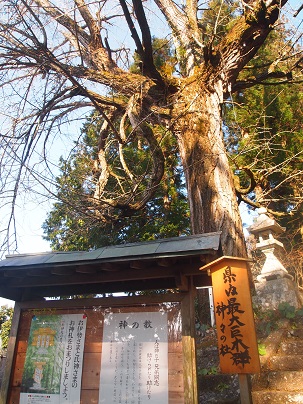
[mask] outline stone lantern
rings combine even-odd
[[[259,238],[259,242],[256,244],[256,248],[264,253],[266,258],[260,274],[256,279],[260,282],[280,278],[287,278],[294,279],[287,271],[283,265],[276,256],[275,253],[283,251],[284,249],[283,245],[280,241],[276,240],[274,236],[284,232],[285,228],[280,226],[275,220],[267,216],[266,212],[266,208],[261,208],[258,210],[259,216],[254,224],[248,228],[248,231]]]
[[[301,307],[301,299],[297,288],[291,276],[275,254],[276,252],[284,250],[283,244],[274,237],[284,232],[285,228],[281,227],[277,222],[266,214],[267,210],[261,207],[258,211],[259,215],[253,225],[247,229],[250,233],[258,237],[258,241],[256,245],[257,249],[263,252],[266,258],[260,274],[257,277],[257,283],[255,283],[256,296],[253,297],[254,303],[261,307],[269,309],[278,309],[280,302],[287,302],[296,308]]]

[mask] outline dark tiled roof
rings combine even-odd
[[[180,284],[184,285],[184,278],[193,277],[199,287],[208,281],[206,275],[198,270],[202,265],[221,256],[220,232],[182,237],[104,247],[93,251],[83,252],[57,252],[11,255],[0,261],[0,296],[13,300],[30,299],[38,299],[48,296],[55,296],[97,293],[109,293],[122,291],[178,288]]]

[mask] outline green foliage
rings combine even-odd
[[[157,134],[165,155],[166,167],[163,179],[160,185],[154,192],[154,196],[141,211],[129,214],[119,215],[117,210],[116,219],[106,221],[103,217],[98,220],[98,215],[92,211],[91,195],[96,186],[95,162],[97,157],[100,128],[103,122],[93,113],[83,128],[83,139],[74,148],[73,152],[68,160],[60,159],[60,174],[57,179],[58,199],[43,225],[45,239],[51,242],[52,250],[87,250],[96,248],[106,245],[110,245],[178,236],[182,234],[189,234],[189,214],[184,181],[177,151],[176,140],[171,136],[164,136],[160,127]],[[126,147],[124,151],[124,158],[127,164],[132,167],[138,177],[148,170],[146,154],[149,153],[148,146],[138,142],[136,148]],[[118,172],[123,169],[116,164],[119,153],[119,146],[113,137],[111,147],[108,151],[112,164],[112,170],[116,170],[116,183],[113,179],[108,186],[108,193],[114,195],[122,177]],[[126,196],[130,191],[126,182],[123,186]],[[138,191],[142,185],[142,193],[144,186],[139,181]]]
[[[281,314],[282,317],[285,318],[292,320],[295,323],[303,318],[303,308],[300,309],[296,309],[295,307],[291,305],[287,302],[283,302],[279,304],[278,309]]]
[[[218,374],[218,370],[217,366],[213,366],[209,368],[203,368],[198,370],[198,374],[199,376],[214,375]]]
[[[195,327],[197,332],[200,332],[203,336],[205,333],[210,327],[208,324],[203,324],[202,322],[202,324],[198,322],[196,322]]]
[[[231,387],[230,386],[230,385],[227,384],[223,382],[221,382],[214,388],[218,391],[223,392]]]
[[[278,311],[270,310],[265,310],[261,307],[255,307],[257,306],[253,307],[254,311],[255,318],[256,330],[257,335],[259,338],[263,338],[267,337],[270,333],[278,328],[278,322],[280,319],[280,315],[276,312]]]
[[[303,85],[301,81],[296,84],[285,81],[285,84],[274,85],[274,77],[287,71],[289,67],[287,58],[281,58],[281,50],[286,53],[291,51],[290,34],[282,25],[277,31],[271,33],[266,42],[249,64],[241,71],[240,79],[256,84],[234,94],[232,99],[225,105],[224,115],[225,125],[225,139],[233,167],[238,190],[238,199],[248,203],[253,208],[260,206],[266,206],[270,212],[276,213],[276,217],[282,226],[286,227],[286,233],[283,240],[285,248],[295,256],[302,249],[303,197],[302,179],[303,175]],[[265,66],[271,75],[263,86],[261,73]],[[294,273],[298,265],[297,256],[294,265]],[[272,64],[273,56],[276,56],[277,64]],[[296,279],[300,278],[300,274],[292,273]],[[302,286],[302,278],[297,285]],[[288,256],[287,261],[288,266],[290,261]],[[301,264],[301,275],[303,269]]]
[[[235,94],[232,103],[226,106],[226,138],[231,158],[234,163],[234,171],[242,189],[250,186],[252,174],[255,184],[248,194],[245,194],[243,199],[265,206],[270,210],[278,213],[276,217],[281,225],[286,227],[286,232],[283,236],[283,243],[289,254],[281,256],[281,260],[295,279],[299,287],[303,287],[303,262],[302,258],[303,226],[303,190],[302,186],[303,164],[303,131],[302,126],[303,112],[303,91],[302,82],[294,85],[285,83],[278,85],[256,85]],[[272,55],[279,55],[282,49],[289,49],[288,32],[281,28],[280,32],[271,33],[267,41],[256,56],[241,74],[241,78],[255,80],[260,74],[260,68],[265,65],[274,75],[288,70],[287,60],[281,60],[275,65],[271,65]],[[273,84],[273,79],[266,82]],[[243,195],[239,195],[240,201]]]
[[[258,343],[258,352],[260,356],[262,356],[266,355],[266,345],[261,343]]]
[[[236,20],[239,15],[237,11],[238,3],[236,2],[228,2],[222,1],[212,0],[209,1],[207,9],[205,9],[199,21],[199,26],[203,32],[203,38],[206,44],[210,43],[212,46],[218,44],[235,23]]]
[[[296,316],[296,310],[294,306],[292,306],[287,302],[283,302],[279,304],[278,309],[282,316],[288,319],[294,319]]]
[[[163,38],[159,38],[153,37],[152,42],[154,61],[155,67],[165,76],[171,76],[174,72],[176,67],[177,61],[174,50],[171,43],[168,39]],[[133,59],[134,57],[134,63],[130,67],[130,72],[135,73],[141,73],[141,61],[138,53],[135,53]]]
[[[108,217],[99,215],[98,220],[98,207],[94,206],[93,196],[102,167],[99,157],[100,145],[104,140],[102,136],[102,126],[104,122],[97,113],[93,113],[87,120],[82,129],[82,139],[74,148],[69,158],[60,160],[60,174],[57,179],[57,200],[43,225],[45,239],[51,242],[51,247],[55,250],[84,250],[128,242],[144,241],[189,234],[189,211],[186,194],[185,184],[177,148],[177,140],[165,129],[158,124],[153,127],[153,132],[165,158],[165,172],[161,183],[154,191],[154,197],[150,199],[141,211],[122,211],[118,208],[108,207]],[[109,171],[111,175],[105,190],[104,198],[112,199],[119,198],[122,190],[126,200],[134,199],[134,191],[137,195],[144,194],[149,176],[154,174],[149,174],[152,159],[150,146],[143,137],[136,138],[132,132],[131,125],[127,126],[125,135],[127,139],[123,145],[117,139],[113,130],[107,136],[106,142],[108,146],[104,148]],[[175,68],[176,60],[170,42],[165,39],[153,38],[154,60],[156,68],[166,75],[171,75]],[[134,63],[130,69],[133,73],[140,73],[141,65],[139,55],[135,52]],[[137,181],[136,190],[133,189],[133,185],[126,167],[130,168],[131,174]],[[113,121],[113,126],[118,127],[122,118],[118,115]]]
[[[291,324],[295,325],[297,321],[300,321],[303,317],[303,308],[296,310],[294,306],[291,305],[287,302],[281,302],[279,305],[277,310],[265,310],[260,307],[254,307],[255,321],[257,334],[259,338],[265,338],[273,331],[279,328],[279,322],[284,319],[290,320]],[[259,347],[259,352],[261,356],[263,351],[262,343]]]
[[[2,349],[6,349],[8,344],[9,337],[14,309],[13,308],[6,305],[0,307],[0,335],[2,343]]]

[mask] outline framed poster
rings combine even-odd
[[[34,315],[32,318],[21,385],[20,404],[43,404],[80,403],[80,398],[82,372],[83,354],[86,326],[86,315],[82,314],[63,314],[61,315]]]

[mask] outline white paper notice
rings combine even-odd
[[[110,313],[105,315],[103,337],[99,396],[99,404],[168,404],[168,337],[167,312],[137,312],[135,313]]]

